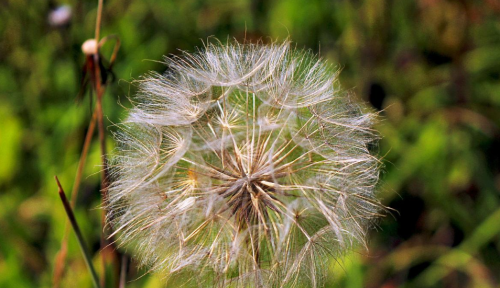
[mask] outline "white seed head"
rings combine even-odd
[[[81,47],[82,51],[85,55],[92,55],[97,53],[98,51],[98,44],[96,40],[94,39],[88,39],[83,43]]]
[[[377,139],[372,128],[374,114],[363,112],[337,84],[337,71],[311,53],[292,49],[289,43],[268,45],[231,43],[227,45],[207,44],[201,52],[165,59],[169,71],[162,75],[153,72],[139,81],[140,90],[134,107],[116,137],[119,146],[111,164],[113,182],[109,189],[108,223],[115,229],[118,243],[128,248],[145,265],[167,277],[190,277],[203,285],[259,287],[320,287],[329,260],[337,259],[356,243],[364,243],[366,234],[381,206],[373,195],[379,174],[379,160],[369,153],[367,145]]]

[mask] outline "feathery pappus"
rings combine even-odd
[[[109,197],[107,221],[113,228],[119,244],[125,247],[145,266],[165,277],[186,277],[203,286],[210,285],[224,287],[320,287],[330,260],[338,259],[356,243],[365,244],[366,235],[382,207],[374,194],[379,175],[380,161],[367,149],[378,137],[372,127],[376,114],[366,112],[360,104],[355,104],[338,83],[338,70],[310,52],[291,48],[289,41],[282,44],[207,43],[201,51],[165,58],[168,71],[163,74],[152,72],[138,81],[139,91],[129,115],[115,136],[119,147],[110,163],[112,181],[108,193]]]

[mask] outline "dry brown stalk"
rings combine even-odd
[[[88,152],[92,139],[96,124],[98,128],[99,141],[101,153],[101,161],[102,165],[101,174],[101,188],[102,204],[106,203],[107,196],[108,178],[106,154],[105,130],[103,116],[102,98],[105,93],[106,87],[105,79],[108,77],[101,77],[108,71],[101,71],[102,67],[99,48],[112,38],[116,41],[112,54],[110,58],[108,70],[110,70],[115,61],[120,44],[118,37],[114,35],[107,36],[100,40],[100,28],[102,16],[103,1],[99,0],[98,5],[95,34],[95,51],[89,55],[88,53],[84,69],[85,74],[89,73],[93,89],[97,97],[96,105],[88,129],[80,158],[71,196],[71,201],[70,208],[74,208],[75,206],[82,175]],[[100,282],[102,287],[106,282],[105,276],[106,268],[106,264],[112,261],[107,259],[106,254],[112,255],[111,259],[119,259],[117,253],[112,244],[107,238],[104,219],[105,215],[105,210],[101,215],[101,222],[103,229],[101,236],[101,250],[102,268]],[[54,287],[59,287],[64,271],[67,253],[67,242],[69,231],[68,223],[66,223],[65,231],[61,245],[61,248],[56,257],[53,281]],[[105,253],[103,252],[111,248],[111,253]],[[115,269],[119,275],[120,269]]]

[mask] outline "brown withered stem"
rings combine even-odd
[[[103,119],[102,99],[105,89],[101,85],[101,73],[99,63],[99,46],[97,52],[93,55],[94,65],[94,79],[97,98],[96,108],[97,116],[98,130],[101,153],[101,160],[102,164],[101,175],[101,194],[103,204],[107,203],[107,192],[108,182],[106,158],[106,150],[105,133]],[[103,233],[101,233],[101,258],[102,262],[101,269],[102,276],[101,281],[102,286],[106,283],[105,277],[106,273],[106,257],[104,251],[108,244],[106,239],[105,230],[105,212],[102,210],[101,217],[101,225],[103,228]],[[103,1],[99,0],[96,24],[95,39],[96,43],[99,43],[99,38],[101,19]]]
[[[102,98],[105,93],[107,77],[104,77],[112,67],[115,61],[120,45],[120,41],[118,37],[114,35],[106,36],[99,41],[100,35],[100,28],[102,15],[103,1],[99,0],[98,5],[95,34],[95,43],[98,43],[96,52],[88,56],[84,68],[84,76],[89,75],[89,81],[97,97],[96,105],[86,135],[71,195],[71,201],[70,208],[74,208],[75,206],[82,175],[88,152],[92,139],[96,124],[98,128],[99,141],[101,153],[101,161],[102,165],[101,174],[101,188],[102,204],[106,204],[107,199],[108,177],[106,154],[105,130],[103,117]],[[67,223],[61,246],[61,248],[57,255],[56,259],[53,282],[54,287],[59,287],[64,270],[67,253],[67,242],[69,231],[69,227]],[[101,217],[101,222],[103,229],[100,242],[101,242],[102,276],[100,285],[104,286],[106,282],[105,276],[107,259],[104,250],[111,249],[112,258],[119,259],[116,251],[107,239],[107,235],[104,221],[105,211],[103,211]],[[111,39],[115,40],[115,44],[107,70],[102,64],[99,48]],[[114,269],[119,273],[120,269]],[[101,69],[106,69],[106,71],[102,71]],[[87,83],[83,80],[82,83]]]
[[[127,255],[123,254],[122,253],[121,262],[121,268],[120,275],[119,288],[125,288],[126,282],[127,269],[128,265],[128,260]]]

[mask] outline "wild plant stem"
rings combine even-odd
[[[101,188],[102,202],[105,206],[107,202],[107,189],[108,185],[106,155],[105,133],[103,120],[102,97],[104,93],[104,87],[101,88],[101,73],[99,64],[100,60],[99,45],[98,50],[93,56],[94,64],[95,87],[97,98],[96,108],[98,129],[101,154],[102,169],[101,172]],[[101,242],[102,277],[101,280],[103,285],[105,284],[106,266],[106,262],[104,250],[107,246],[105,232],[105,225],[104,221],[105,217],[105,211],[103,210],[101,217],[101,223],[103,228],[103,232],[101,235]],[[95,31],[95,40],[98,44],[99,42],[101,21],[102,15],[103,0],[98,0],[98,7]]]
[[[108,188],[107,174],[106,151],[105,134],[103,118],[102,99],[103,92],[105,87],[101,87],[101,75],[99,65],[99,53],[94,54],[95,80],[95,86],[97,97],[96,106],[97,122],[99,139],[101,154],[101,162],[102,166],[101,171],[101,193],[103,206],[106,206],[107,200],[107,186]],[[101,248],[102,270],[102,275],[101,282],[104,286],[105,281],[106,267],[106,262],[104,250],[106,248],[107,244],[105,232],[105,210],[103,210],[101,217],[101,223],[103,230],[101,234]]]
[[[103,3],[103,0],[98,0],[98,8],[96,21],[95,32],[95,39],[97,43],[99,42],[100,34],[101,19]]]
[[[96,124],[97,113],[94,111],[87,131],[81,155],[78,166],[76,175],[75,180],[71,194],[71,207],[74,208],[76,204],[76,201],[83,172],[84,167],[92,139]]]
[[[127,256],[124,254],[123,253],[121,260],[120,279],[119,284],[119,288],[125,288],[126,282],[126,277],[128,262]]]
[[[105,86],[101,81],[101,70],[99,48],[110,38],[116,38],[116,43],[109,64],[110,70],[116,58],[120,43],[119,37],[113,36],[109,36],[99,41],[103,6],[103,0],[98,0],[98,6],[95,30],[95,41],[99,43],[97,52],[93,54],[94,70],[94,87],[97,97],[96,105],[87,133],[76,176],[71,195],[71,203],[70,208],[75,206],[84,166],[94,131],[97,122],[102,164],[101,177],[101,189],[102,203],[106,205],[107,201],[108,176],[106,156],[106,148],[104,124],[103,117],[102,98],[105,92]],[[54,274],[54,286],[58,287],[63,270],[67,249],[67,241],[69,230],[66,222],[65,232],[58,257],[56,261],[56,266]],[[104,251],[108,246],[108,242],[106,238],[105,221],[105,211],[103,210],[101,216],[101,224],[103,228],[100,241],[101,247],[102,275],[100,285],[104,287],[106,282],[106,257]],[[115,250],[114,256],[117,255]]]
[[[73,187],[71,194],[71,208],[74,208],[75,206],[84,167],[95,128],[96,121],[97,115],[95,111],[94,111],[87,131],[77,170]],[[58,254],[54,271],[54,279],[53,281],[54,287],[59,287],[60,280],[62,276],[65,265],[67,252],[67,244],[69,232],[69,226],[67,221],[65,225],[65,230],[61,244],[61,248]]]
[[[70,204],[67,199],[64,191],[61,184],[60,185],[59,179],[55,176],[56,181],[59,189],[58,192],[64,207],[69,220],[77,237],[79,245],[83,255],[86,264],[91,274],[91,277],[94,287],[99,288],[100,286],[98,277],[92,263],[90,255],[87,250],[82,234],[78,225],[72,209]]]

